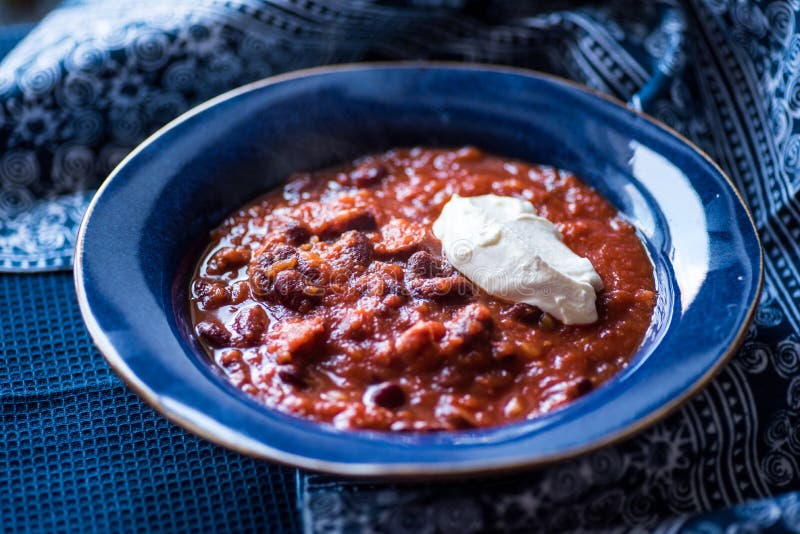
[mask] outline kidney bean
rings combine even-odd
[[[539,326],[546,331],[554,331],[558,327],[558,323],[556,319],[547,313],[543,313],[541,317],[539,322]]]
[[[452,274],[452,269],[447,261],[442,257],[436,257],[426,251],[418,251],[411,255],[407,261],[407,267],[410,275],[414,277],[423,278],[441,277]]]
[[[258,305],[254,305],[236,312],[231,328],[238,335],[233,341],[236,346],[245,347],[249,347],[257,345],[260,341],[268,326],[270,321],[266,313],[262,307]]]
[[[303,373],[297,365],[289,364],[278,366],[277,374],[278,378],[285,383],[296,387],[300,389],[304,389],[308,386]]]
[[[590,392],[593,388],[593,384],[590,378],[584,377],[578,377],[566,383],[564,387],[564,393],[568,400],[573,400]]]
[[[291,245],[297,246],[307,242],[311,236],[310,230],[304,224],[294,221],[293,221],[283,230],[286,236],[288,241]]]
[[[388,409],[396,409],[402,406],[406,401],[406,395],[401,386],[393,382],[387,382],[369,387],[364,401],[371,402],[381,407]]]
[[[202,310],[215,310],[222,306],[230,303],[230,296],[223,283],[202,278],[198,278],[193,285],[193,295]]]
[[[254,293],[257,297],[264,298],[268,297],[273,291],[273,286],[276,275],[283,270],[290,269],[297,265],[298,253],[295,249],[287,245],[280,244],[278,245],[269,245],[261,249],[257,252],[254,260],[250,265],[248,269],[248,275],[251,287]]]
[[[232,304],[239,304],[245,301],[250,295],[250,287],[247,281],[242,280],[235,283],[229,288],[230,302]]]
[[[516,303],[506,311],[507,315],[519,321],[529,324],[535,324],[541,320],[543,312],[538,307],[525,303]]]
[[[215,321],[204,321],[199,323],[198,323],[195,329],[197,335],[205,339],[209,345],[216,347],[221,347],[228,346],[231,341],[231,333],[221,324]]]
[[[246,247],[227,247],[221,249],[214,253],[207,263],[206,270],[207,274],[217,275],[232,271],[247,265],[250,260],[251,254],[251,250]]]
[[[341,250],[344,261],[351,265],[366,266],[370,264],[373,256],[373,246],[369,239],[363,232],[357,231],[348,231],[341,236],[335,245]]]

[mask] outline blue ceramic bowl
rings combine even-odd
[[[128,385],[169,419],[216,443],[253,456],[331,473],[368,476],[431,476],[498,471],[561,459],[628,436],[654,422],[701,388],[739,345],[754,310],[761,284],[762,260],[758,237],[746,207],[722,171],[702,153],[667,128],[615,102],[566,81],[527,71],[493,67],[443,64],[384,64],[314,69],[257,82],[228,93],[178,118],[141,145],[116,169],[97,194],[82,224],[76,254],[75,277],[82,313],[97,346]],[[659,297],[650,329],[632,364],[607,384],[555,413],[505,427],[453,433],[399,434],[340,430],[268,410],[230,385],[191,336],[187,299],[188,280],[210,231],[231,211],[277,184],[292,172],[316,169],[395,146],[472,144],[493,153],[569,169],[599,190],[636,226],[653,260]]]

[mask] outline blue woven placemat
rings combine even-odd
[[[80,317],[71,273],[0,275],[0,532],[295,532],[299,530],[295,501],[295,470],[255,461],[216,447],[185,432],[166,421],[131,393],[111,370],[93,346]],[[31,30],[29,25],[0,28],[0,58]]]
[[[0,532],[295,532],[299,530],[295,501],[295,471],[223,450],[172,425],[131,393],[114,374],[92,344],[81,319],[70,273],[0,276],[0,492]]]

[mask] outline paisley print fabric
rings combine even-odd
[[[557,13],[544,12],[534,6],[520,11],[518,3],[460,1],[395,3],[387,2],[222,0],[117,0],[74,0],[49,16],[0,65],[0,240],[0,271],[38,270],[70,267],[79,218],[71,217],[76,199],[87,205],[94,190],[127,153],[150,133],[192,106],[229,89],[274,74],[315,65],[379,59],[437,58],[509,64],[546,70],[569,76],[623,99],[636,98],[655,90],[648,70],[654,66],[664,73],[679,69],[684,20],[665,3],[646,7],[646,25],[625,6]],[[64,219],[56,239],[51,218]],[[602,34],[592,38],[589,29],[602,28]],[[608,47],[624,38],[627,46]],[[601,18],[605,22],[599,26],[592,21]]]
[[[4,270],[68,268],[79,215],[104,177],[144,137],[186,109],[225,90],[268,75],[309,66],[362,60],[427,58],[498,63],[540,69],[577,80],[647,111],[696,142],[724,167],[752,209],[765,247],[765,287],[755,321],[740,352],[710,385],[670,418],[621,444],[541,470],[476,481],[418,484],[376,484],[298,473],[299,499],[306,532],[373,532],[618,531],[711,532],[800,530],[800,442],[800,125],[800,3],[796,0],[695,0],[534,2],[459,0],[316,1],[312,0],[127,0],[109,1],[69,1],[44,22],[0,64],[0,266]]]

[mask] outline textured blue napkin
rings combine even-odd
[[[295,532],[300,529],[295,504],[295,471],[252,459],[222,449],[196,437],[169,423],[126,389],[95,350],[81,320],[70,273],[0,275],[0,532],[8,533],[241,532]]]
[[[69,266],[76,223],[89,196],[107,171],[145,135],[188,107],[229,88],[274,73],[317,64],[376,59],[433,58],[502,63],[537,68],[570,77],[645,109],[697,142],[725,168],[753,210],[766,250],[766,291],[742,350],[708,388],[672,417],[627,442],[546,469],[499,478],[431,484],[373,484],[300,473],[297,487],[305,531],[454,532],[597,530],[723,531],[772,529],[800,531],[797,490],[800,486],[800,264],[798,260],[800,159],[800,5],[796,0],[590,1],[536,2],[456,0],[380,1],[151,0],[73,1],[49,17],[0,64],[0,268],[30,270]],[[0,275],[0,526],[7,531],[280,531],[300,528],[293,506],[294,472],[221,450],[170,425],[125,389],[93,348],[79,318],[69,274]],[[762,501],[719,511],[750,499]]]

